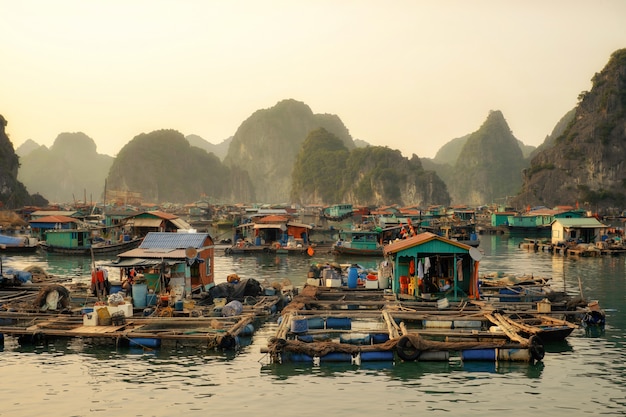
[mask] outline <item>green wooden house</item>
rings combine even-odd
[[[393,264],[392,290],[396,294],[404,294],[410,297],[433,298],[441,298],[445,297],[455,299],[466,297],[479,299],[478,288],[478,263],[482,256],[478,249],[456,241],[450,240],[430,232],[425,232],[406,239],[397,241],[385,246],[383,251],[386,259]],[[447,283],[453,288],[444,292],[439,289]]]

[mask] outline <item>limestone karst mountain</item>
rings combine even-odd
[[[617,211],[623,208],[626,203],[626,147],[626,96],[626,49],[621,49],[612,54],[608,63],[601,71],[592,77],[592,91],[580,93],[575,113],[561,134],[534,156],[529,167],[524,171],[522,191],[513,202],[518,206],[534,205],[579,204],[590,210],[596,211],[600,209]]]

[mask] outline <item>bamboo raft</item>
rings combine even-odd
[[[209,317],[187,318],[165,317],[152,318],[133,317],[118,325],[84,325],[82,316],[60,315],[50,315],[0,312],[0,334],[16,337],[23,343],[34,343],[53,338],[87,338],[117,346],[157,347],[164,341],[175,342],[180,345],[198,345],[210,348],[232,349],[236,347],[238,335],[251,331],[246,327],[254,322],[255,316],[250,313],[234,317]]]
[[[406,303],[396,299],[383,292],[342,291],[316,287],[306,287],[283,311],[279,327],[263,352],[268,354],[273,363],[300,361],[316,363],[327,362],[343,362],[360,363],[364,361],[408,361],[449,360],[451,351],[457,353],[465,360],[535,361],[543,358],[543,347],[537,338],[525,338],[515,329],[504,321],[493,317],[491,310],[461,302],[441,309],[433,302]],[[490,331],[495,319],[498,331]],[[344,323],[337,328],[336,322]]]

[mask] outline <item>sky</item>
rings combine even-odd
[[[431,0],[284,0],[0,0],[0,113],[8,122],[6,131],[15,148],[29,139],[49,147],[62,132],[83,132],[96,142],[98,153],[114,156],[138,134],[172,128],[186,135],[195,134],[216,145],[234,134],[242,123],[257,110],[270,108],[283,99],[294,99],[308,105],[314,113],[337,114],[354,138],[400,150],[404,156],[434,157],[439,148],[452,139],[477,131],[492,110],[501,110],[515,137],[528,145],[539,146],[563,115],[576,106],[580,93],[591,89],[591,78],[605,66],[613,52],[626,46],[626,0]]]

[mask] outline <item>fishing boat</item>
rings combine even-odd
[[[352,230],[339,232],[339,240],[332,246],[332,251],[335,255],[358,256],[383,256],[383,247],[379,240],[380,236],[380,232],[373,230]]]
[[[11,236],[0,234],[0,253],[11,252],[17,252],[15,253],[24,252],[33,252],[37,250],[39,246],[37,238],[25,236]]]
[[[135,248],[139,246],[143,239],[142,237],[135,237],[133,238],[128,235],[120,235],[119,240],[109,240],[93,236],[93,230],[89,229],[63,229],[47,231],[45,235],[46,239],[38,245],[47,252],[74,255],[84,255],[115,254]]]
[[[383,256],[383,245],[400,238],[405,238],[408,234],[408,229],[412,230],[410,223],[407,225],[401,224],[383,228],[378,227],[371,229],[353,229],[339,232],[339,240],[334,243],[330,251],[335,255],[356,256]],[[415,234],[414,230],[411,235]]]
[[[579,327],[575,324],[564,320],[557,319],[547,315],[531,313],[511,313],[505,314],[501,312],[494,312],[493,316],[507,323],[516,330],[516,332],[524,337],[529,338],[533,336],[537,336],[544,342],[562,341]]]

